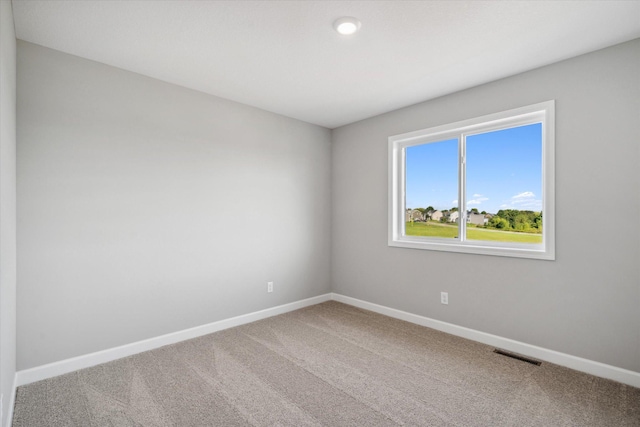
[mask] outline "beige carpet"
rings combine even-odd
[[[286,426],[640,426],[640,389],[602,379],[547,363],[537,366],[493,353],[491,347],[335,302],[328,302],[300,310],[18,388],[13,426]]]

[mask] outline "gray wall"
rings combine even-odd
[[[18,204],[19,222],[18,369],[25,369],[328,292],[331,284],[334,292],[640,372],[640,225],[640,175],[636,170],[640,161],[640,44],[638,40],[505,79],[329,131],[304,123],[23,42],[18,42]],[[544,101],[556,99],[556,165],[557,261],[543,261],[391,248],[387,247],[387,136]],[[11,61],[11,44],[3,8],[2,67],[2,149],[11,149],[11,98],[11,75],[4,70]],[[15,274],[6,280],[2,269],[2,392],[14,370],[4,353],[13,339],[11,295],[15,288]],[[11,158],[2,151],[2,263],[11,238]],[[450,305],[439,305],[439,291],[449,291]],[[264,292],[269,279],[277,283],[274,294]]]
[[[326,293],[330,290],[330,131],[326,129],[20,41],[18,45],[18,248],[20,285],[18,295],[18,369],[25,369]],[[266,294],[266,281],[275,281],[275,293]]]
[[[637,40],[335,129],[332,135],[332,286],[334,292],[635,371],[640,371],[640,175],[640,40]],[[556,99],[556,262],[387,247],[387,140],[389,136],[553,99]],[[440,305],[439,291],[449,291],[449,305]]]
[[[0,425],[6,425],[16,366],[16,43],[11,4],[9,1],[0,1],[0,389],[3,411]]]

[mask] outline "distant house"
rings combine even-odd
[[[488,221],[489,220],[484,217],[486,216],[481,214],[475,213],[468,213],[467,218],[467,222],[473,224],[480,226],[481,226],[487,223]]]
[[[455,212],[451,212],[448,219],[449,222],[457,222],[459,218],[459,212],[457,211],[453,211]]]
[[[435,211],[433,211],[430,216],[432,221],[440,221],[443,216],[443,214],[441,211],[437,210]]]
[[[405,220],[408,221],[424,221],[425,219],[424,215],[418,210],[415,209],[409,210],[409,208],[406,212],[405,216]]]

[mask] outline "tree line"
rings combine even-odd
[[[505,209],[507,210],[501,210],[489,220],[487,225],[492,228],[507,230],[530,232],[542,232],[542,212],[537,212],[525,210]]]
[[[507,231],[516,231],[542,233],[542,212],[538,212],[526,210],[504,209],[499,211],[495,214],[491,214],[491,217],[485,225],[480,227],[497,229]],[[441,211],[443,215],[439,222],[447,222],[450,213],[458,211],[458,207],[453,208]],[[431,216],[431,214],[437,210],[430,206],[426,208],[415,208],[419,211],[427,218]],[[487,215],[487,211],[478,212],[478,208],[472,208],[469,212],[477,214]]]

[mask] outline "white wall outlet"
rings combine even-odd
[[[441,303],[444,304],[448,304],[448,293],[446,292],[441,292]]]
[[[267,292],[269,293],[273,292],[273,288],[274,282],[268,282],[267,285]]]

